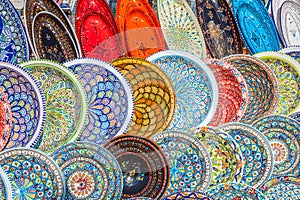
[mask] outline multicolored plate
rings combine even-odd
[[[276,75],[279,87],[279,100],[278,105],[275,111],[276,114],[281,114],[288,115],[300,109],[300,64],[291,57],[287,55],[281,53],[275,52],[265,52],[254,55],[257,57],[267,63],[271,69]]]
[[[244,43],[251,54],[267,51],[278,51],[280,48],[280,42],[276,27],[272,19],[264,5],[264,3],[260,0],[233,0],[232,5],[234,16]]]
[[[10,138],[12,127],[12,112],[10,103],[6,95],[3,91],[4,90],[0,89],[0,114],[1,112],[0,119],[0,151],[2,151],[4,149]]]
[[[273,175],[276,176],[280,175],[281,176],[290,174],[294,176],[300,176],[300,171],[299,173],[298,167],[300,170],[300,124],[296,121],[288,117],[279,115],[270,115],[257,120],[252,125],[264,134],[268,139],[272,148],[274,156],[274,166]]]
[[[299,123],[300,123],[300,111],[296,112],[288,116],[295,120]]]
[[[163,34],[158,20],[155,13],[151,7],[147,0],[119,0],[117,3],[117,13],[116,19],[125,48],[125,52],[127,56],[131,57],[142,58],[146,58],[151,55],[160,51],[166,50],[166,47]]]
[[[223,184],[220,184],[213,188],[207,191],[207,194],[210,195],[213,199],[218,200],[264,200],[268,200],[267,199],[263,193],[262,193],[258,190],[257,189],[247,185],[244,185],[240,183],[227,183]]]
[[[160,199],[165,192],[170,181],[170,170],[168,161],[166,156],[163,152],[161,148],[153,141],[149,139],[137,136],[123,135],[124,136],[119,136],[112,139],[103,146],[108,150],[114,155],[121,167],[123,176],[123,187],[122,198],[147,197],[156,199]]]
[[[69,143],[66,145],[62,146],[51,155],[63,172],[66,183],[67,192],[66,193],[67,200],[80,199],[120,199],[121,197],[123,185],[121,168],[113,155],[103,147],[92,143],[82,142],[75,143]]]
[[[169,49],[172,50],[181,50],[195,55],[201,58],[206,58],[206,47],[204,37],[200,26],[196,16],[195,15],[186,1],[187,0],[179,0],[181,1],[173,0],[158,0],[157,4],[158,6],[158,13],[159,19],[164,36]]]
[[[173,193],[186,191],[199,192],[204,192],[210,184],[211,180],[212,172],[212,167],[209,155],[205,147],[195,136],[182,132],[171,131],[167,131],[154,135],[152,138],[163,150],[167,156],[170,164],[170,184],[165,195],[169,195]]]
[[[47,155],[35,149],[26,148],[22,147],[11,149],[1,152],[0,153],[0,166],[4,171],[7,175],[11,182],[12,192],[12,199],[34,199],[39,200],[50,199],[63,200],[65,196],[65,183],[62,172],[59,167],[53,159]]]
[[[12,188],[11,183],[7,176],[7,175],[3,170],[1,166],[0,168],[0,200],[3,200],[12,199]]]
[[[15,63],[19,63],[28,60],[30,56],[28,39],[20,17],[18,13],[12,4],[9,0],[1,0],[0,3],[0,61],[7,62]]]
[[[276,177],[271,179],[267,182],[261,187],[261,191],[265,194],[267,199],[285,200],[288,199],[299,199],[300,189],[300,178],[293,177],[289,176],[279,176],[281,177]]]
[[[247,55],[236,54],[223,58],[222,61],[226,61],[238,70],[243,75],[247,85],[248,89],[248,104],[245,112],[243,116],[240,121],[246,123],[250,124],[255,120],[263,116],[268,115],[273,113],[276,108],[278,100],[278,85],[275,74],[271,71],[268,65],[257,58]]]
[[[221,129],[226,132],[233,137],[240,146],[244,160],[243,167],[243,176],[241,180],[241,183],[252,186],[254,188],[258,188],[266,181],[271,177],[274,165],[273,154],[270,144],[266,137],[262,133],[256,129],[246,124],[240,123],[234,122],[236,123],[230,123],[220,126]]]
[[[44,60],[32,60],[20,64],[29,71],[38,81],[45,95],[46,103],[46,118],[44,131],[38,148],[42,151],[48,153],[52,152],[63,144],[74,141],[79,137],[85,126],[87,111],[87,98],[83,88],[78,79],[74,74],[61,64],[55,62]]]
[[[232,54],[241,54],[243,45],[240,36],[236,23],[233,16],[232,11],[228,4],[226,0],[195,0],[196,4],[197,14],[199,23],[203,31],[207,47],[209,51],[213,58],[217,58],[219,59]]]
[[[80,137],[80,140],[93,142],[98,144],[102,144],[116,135],[119,135],[125,133],[132,119],[133,109],[133,95],[128,82],[121,73],[108,63],[94,59],[77,59],[72,61],[68,61],[65,65],[79,76],[82,84],[83,84],[88,98],[88,122],[84,129],[84,130]]]
[[[239,182],[242,180],[243,172],[243,162],[244,164],[242,152],[240,147],[231,136],[218,128],[212,127],[208,127],[204,126],[194,131],[193,133],[202,143],[209,153],[212,165],[212,175],[211,182],[209,188],[217,185],[221,183],[234,182]]]
[[[175,90],[177,100],[175,113],[172,121],[168,129],[179,130],[187,130],[196,127],[207,125],[215,114],[218,102],[218,88],[216,80],[211,70],[200,58],[188,53],[177,51],[164,51],[153,55],[146,59],[154,63],[164,71],[171,80]]]
[[[197,192],[178,192],[180,193],[175,193],[170,195],[166,197],[165,196],[163,200],[180,200],[185,199],[189,200],[189,199],[206,200],[213,200],[213,199],[201,193]]]
[[[172,83],[164,72],[151,62],[142,59],[130,58],[125,58],[116,60],[111,63],[128,79],[132,89],[134,97],[134,115],[131,123],[126,133],[128,134],[149,137],[166,129],[172,120],[175,108],[175,95]]]
[[[26,70],[16,65],[11,64],[3,62],[0,62],[0,88],[6,96],[11,106],[12,114],[12,127],[9,140],[5,148],[24,147],[35,147],[38,145],[39,139],[44,128],[44,122],[46,117],[45,113],[45,99],[43,94],[37,83],[36,79]]]
[[[300,46],[292,46],[294,47],[289,47],[281,49],[279,52],[284,53],[292,57],[293,58],[300,64]]]

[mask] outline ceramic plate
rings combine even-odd
[[[226,1],[227,0],[210,0],[206,1],[200,0],[195,0],[196,2],[197,14],[199,23],[203,31],[207,47],[209,51],[213,58],[217,58],[219,59],[232,54],[237,54],[242,53],[242,46],[243,46],[238,29],[233,16],[231,9]]]
[[[6,95],[3,91],[4,90],[0,89],[0,114],[1,112],[0,121],[0,151],[2,151],[4,149],[10,138],[12,127],[12,112],[10,103]]]
[[[169,195],[173,193],[186,191],[199,192],[204,192],[210,184],[211,181],[212,171],[211,161],[210,160],[209,155],[205,147],[195,136],[182,132],[171,131],[167,131],[154,135],[152,138],[162,149],[168,158],[170,165],[170,184],[165,195]]]
[[[8,63],[0,62],[0,87],[7,97],[11,106],[12,114],[12,130],[10,134],[10,138],[7,144],[6,148],[23,147],[36,147],[39,139],[44,128],[45,114],[45,101],[44,96],[42,92],[37,83],[36,79],[26,70],[18,66],[14,65]]]
[[[9,0],[1,0],[0,3],[0,61],[16,63],[19,63],[29,59],[30,54],[29,49],[29,45],[27,36],[20,17],[18,13],[12,4]]]
[[[87,98],[83,88],[78,79],[74,74],[62,65],[54,62],[43,60],[33,60],[20,64],[29,71],[38,81],[45,95],[46,103],[46,118],[44,131],[38,148],[42,151],[48,153],[52,152],[63,144],[74,141],[79,137],[85,126],[87,111]]]
[[[117,0],[106,0],[114,17],[116,17],[116,12],[117,4]]]
[[[166,156],[163,152],[161,148],[153,141],[146,138],[136,136],[124,135],[113,138],[103,146],[108,150],[114,155],[121,167],[123,176],[123,186],[122,199],[142,196],[151,198],[160,199],[165,192],[169,183],[170,171],[169,164]]]
[[[296,112],[290,115],[289,117],[292,117],[290,118],[295,119],[299,124],[300,122],[300,111]]]
[[[265,194],[268,199],[276,199],[280,200],[291,199],[299,199],[300,189],[300,178],[293,177],[289,176],[282,176],[284,177],[280,177],[272,178],[261,187],[261,191]]]
[[[66,195],[68,200],[77,199],[86,199],[87,197],[91,199],[120,199],[123,185],[121,168],[114,156],[104,148],[93,143],[81,142],[70,143],[59,148],[51,155],[63,172],[66,183],[67,190]]]
[[[72,59],[79,57],[77,50],[76,44],[72,38],[69,32],[61,20],[52,13],[43,11],[38,13],[34,18],[32,24],[32,31],[33,45],[36,53],[36,57],[44,59],[53,60],[61,63],[66,61]]]
[[[242,183],[247,185],[251,185],[252,187],[257,188],[270,178],[273,169],[274,163],[272,150],[268,140],[261,132],[254,128],[245,124],[236,122],[234,123],[230,123],[220,126],[221,129],[226,132],[233,137],[240,146],[244,160],[243,172],[243,176],[241,182]]]
[[[145,58],[155,53],[166,49],[164,38],[160,25],[155,13],[151,7],[147,0],[139,0],[135,1],[127,0],[120,0],[117,4],[117,16],[116,18],[118,26],[120,30],[122,39],[125,47],[125,52],[127,56],[139,58]]]
[[[187,199],[189,200],[189,199],[206,200],[213,200],[213,199],[209,197],[204,194],[197,192],[178,192],[180,193],[175,193],[170,195],[166,197],[165,196],[163,200],[178,200]]]
[[[253,125],[255,127],[265,135],[268,139],[272,148],[274,156],[274,165],[273,176],[281,175],[279,176],[290,174],[294,176],[300,176],[300,173],[298,169],[300,166],[300,124],[296,121],[288,117],[277,115],[269,115],[271,116],[264,117],[254,122]]]
[[[175,95],[173,86],[166,74],[154,64],[145,60],[133,58],[124,58],[113,61],[112,63],[129,81],[133,92],[134,104],[134,113],[132,121],[126,133],[128,134],[149,137],[166,129],[169,125],[173,116],[175,108]]]
[[[211,178],[210,188],[217,185],[221,183],[234,182],[240,182],[242,178],[243,174],[243,157],[242,152],[240,147],[230,135],[218,128],[214,127],[207,127],[205,126],[200,128],[193,132],[193,133],[203,144],[209,153],[212,165],[212,180]]]
[[[176,108],[173,120],[168,128],[168,129],[179,130],[189,129],[195,127],[199,127],[208,124],[216,112],[216,108],[218,103],[218,88],[216,80],[210,68],[198,57],[184,52],[176,51],[164,51],[153,55],[146,59],[154,63],[166,73],[170,78],[176,94]]]
[[[119,135],[125,133],[132,119],[133,109],[133,95],[128,82],[121,73],[108,63],[99,60],[91,59],[78,59],[65,63],[65,65],[79,76],[82,84],[83,84],[88,97],[88,122],[84,129],[84,130],[80,137],[80,140],[93,142],[98,144],[102,144],[116,135]]]
[[[8,178],[6,173],[3,170],[1,166],[0,168],[0,198],[1,200],[12,199],[12,189],[11,182]]]
[[[182,50],[190,53],[202,58],[206,58],[206,47],[204,37],[200,26],[196,16],[195,15],[186,1],[186,0],[177,1],[169,0],[158,0],[158,13],[159,19],[164,36],[169,49],[174,50]]]
[[[224,184],[221,184],[207,191],[207,194],[210,195],[213,199],[218,200],[233,200],[237,199],[250,200],[265,200],[267,199],[264,194],[259,191],[256,189],[250,186],[241,184],[242,183],[228,183]]]
[[[292,57],[300,64],[300,46],[292,46],[294,47],[289,47],[281,49],[282,50],[278,51],[286,54]]]
[[[218,84],[219,93],[219,97],[218,104],[216,112],[208,126],[213,126],[217,127],[217,126],[228,122],[235,121],[239,121],[243,115],[246,107],[243,105],[248,97],[247,92],[243,89],[239,79],[235,75],[233,70],[231,70],[232,66],[231,66],[226,62],[221,61],[216,59],[204,59],[204,61],[210,68],[213,72]]]
[[[137,197],[135,198],[129,198],[125,200],[153,200],[153,198],[141,197]]]
[[[288,115],[300,109],[300,64],[292,58],[290,56],[275,52],[265,52],[254,55],[257,57],[267,63],[271,69],[276,75],[279,87],[279,98],[278,105],[275,111],[276,114],[281,114]]]
[[[275,25],[263,3],[259,0],[237,0],[233,2],[232,7],[234,12],[235,22],[236,20],[241,35],[244,42],[247,48],[252,54],[260,52],[269,51],[278,51],[280,48],[280,43],[277,31]]]
[[[12,199],[35,199],[39,200],[46,199],[55,199],[60,200],[64,199],[65,195],[65,183],[62,172],[59,167],[52,158],[45,154],[35,149],[26,148],[22,147],[11,149],[1,152],[0,153],[0,165],[11,181],[12,191]]]

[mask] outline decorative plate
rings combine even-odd
[[[164,36],[169,49],[174,50],[182,50],[193,54],[201,58],[206,58],[206,47],[204,37],[200,26],[196,16],[195,15],[186,1],[186,0],[175,1],[173,0],[158,0],[158,13],[159,19]]]
[[[5,148],[24,147],[36,147],[39,139],[44,128],[44,122],[46,117],[45,112],[45,101],[44,96],[37,83],[35,78],[26,70],[16,65],[13,65],[9,63],[0,62],[0,88],[5,94],[11,106],[12,114],[12,127],[9,140]]]
[[[61,63],[66,61],[72,59],[79,57],[76,45],[67,29],[64,25],[62,21],[53,14],[49,12],[42,11],[37,14],[34,18],[32,24],[32,29],[33,45],[36,54],[35,57],[45,59],[56,61]]]
[[[234,16],[244,43],[251,54],[267,51],[278,51],[280,48],[280,43],[278,34],[275,25],[263,3],[261,0],[234,0],[232,5]]]
[[[11,182],[12,192],[12,199],[35,199],[39,200],[46,199],[53,199],[60,200],[64,199],[65,195],[65,184],[64,180],[63,175],[59,167],[53,159],[47,155],[35,149],[26,148],[22,147],[11,149],[1,152],[0,153],[0,166],[4,171],[7,175]]]
[[[199,23],[203,31],[207,47],[209,51],[213,58],[217,58],[219,59],[232,54],[238,54],[242,53],[242,48],[243,46],[238,29],[231,10],[226,0],[195,0],[196,2],[197,14]]]
[[[153,141],[146,138],[136,136],[125,135],[119,136],[112,139],[103,146],[108,150],[114,155],[121,167],[123,176],[123,187],[122,198],[146,197],[158,199],[164,194],[166,190],[169,183],[170,174],[170,170],[168,161],[166,156],[163,152],[161,148]]]
[[[106,0],[114,17],[116,17],[116,12],[117,4],[117,0]]]
[[[194,131],[193,133],[202,143],[209,153],[212,165],[212,176],[210,186],[210,188],[217,185],[221,183],[234,182],[239,182],[242,180],[243,172],[243,157],[242,152],[240,147],[231,136],[218,128],[212,127],[208,127],[204,126]]]
[[[6,173],[3,170],[1,166],[0,168],[0,198],[1,200],[12,199],[12,187],[11,182],[8,178]]]
[[[175,113],[172,121],[168,129],[179,130],[187,130],[194,127],[199,127],[208,124],[214,115],[215,114],[218,102],[218,88],[216,80],[211,70],[200,58],[188,53],[177,51],[164,51],[153,55],[146,59],[154,63],[162,69],[170,78],[175,90],[177,100]]]
[[[36,15],[41,11],[45,11],[49,12],[53,14],[63,23],[70,34],[73,40],[76,45],[77,52],[80,58],[82,56],[81,53],[80,47],[75,31],[70,21],[67,17],[63,11],[56,2],[57,1],[49,0],[25,0],[25,4],[23,13],[24,19],[24,23],[27,34],[28,34],[29,42],[31,49],[35,49],[33,45],[34,43],[32,35],[32,30],[33,20]]]
[[[87,111],[87,98],[82,85],[74,74],[62,65],[51,61],[43,60],[32,60],[20,64],[29,71],[38,81],[45,95],[46,103],[46,118],[44,131],[38,148],[42,151],[48,153],[52,152],[63,144],[74,141],[78,138],[85,126]]]
[[[66,183],[67,190],[66,195],[67,199],[71,200],[74,199],[86,199],[87,197],[90,199],[120,199],[121,197],[123,185],[121,168],[113,155],[103,147],[92,143],[82,142],[75,143],[69,143],[59,148],[51,155],[63,172]]]
[[[288,115],[300,109],[300,64],[289,56],[281,53],[273,52],[264,52],[254,55],[257,57],[267,63],[271,69],[276,75],[279,87],[279,98],[278,105],[275,111],[276,114],[281,114]]]
[[[289,117],[290,117],[295,120],[299,123],[300,123],[300,111],[299,111],[297,112],[296,112],[290,115]]]
[[[264,194],[255,188],[248,185],[244,185],[240,183],[227,183],[223,184],[220,184],[211,189],[207,191],[207,194],[210,195],[213,199],[218,200],[237,200],[241,199],[246,200],[267,200],[267,199]]]
[[[268,115],[273,113],[276,108],[278,100],[278,85],[275,74],[271,71],[268,65],[257,58],[247,55],[236,54],[236,55],[229,56],[222,59],[223,61],[227,61],[239,71],[243,75],[247,85],[248,89],[248,104],[245,112],[243,116],[240,121],[246,123],[250,124],[255,120],[263,116]]]
[[[276,199],[280,200],[293,199],[299,199],[300,189],[300,178],[293,177],[289,176],[279,176],[281,177],[276,177],[271,179],[267,182],[261,187],[261,191],[266,195],[267,199]]]
[[[128,0],[119,0],[117,4],[117,15],[116,19],[120,32],[123,41],[126,55],[129,56],[139,58],[145,58],[151,55],[160,51],[166,50],[166,47],[163,34],[158,20],[155,13],[151,7],[147,0],[138,0],[134,1]]]
[[[252,186],[254,188],[258,188],[266,181],[271,177],[274,164],[273,153],[269,142],[265,136],[261,132],[254,128],[246,124],[240,123],[234,122],[236,123],[230,123],[220,126],[221,129],[226,132],[233,137],[240,146],[244,160],[243,172],[243,176],[241,182],[241,183]]]
[[[29,45],[27,36],[20,17],[12,4],[9,0],[1,0],[0,3],[0,61],[16,63],[19,63],[29,59],[30,54],[29,49]]]
[[[209,155],[204,146],[195,136],[182,132],[171,131],[167,131],[154,135],[152,138],[163,150],[167,156],[170,164],[170,184],[165,195],[169,195],[173,193],[186,191],[199,192],[204,192],[210,184],[211,180],[212,172],[212,168],[210,159]]]
[[[213,199],[201,193],[197,192],[178,192],[180,193],[175,193],[170,195],[166,197],[165,196],[163,200],[178,200],[186,199],[190,200],[188,199],[206,200],[213,200]]]
[[[280,21],[280,30],[279,34],[282,34],[283,42],[283,46],[286,47],[298,45],[300,45],[300,2],[297,3],[293,1],[287,1],[284,1],[279,10],[278,16],[276,17],[280,18],[277,20]]]
[[[154,200],[152,198],[142,197],[137,197],[135,198],[129,198],[125,200]]]
[[[247,91],[243,90],[242,86],[240,82],[235,75],[233,70],[231,70],[232,66],[231,66],[226,62],[221,61],[216,59],[204,59],[204,61],[210,68],[213,72],[218,84],[219,93],[219,97],[218,104],[215,114],[208,126],[213,126],[217,127],[219,125],[229,122],[235,121],[239,121],[243,115],[246,107],[242,104],[245,104],[245,99],[248,99]]]
[[[88,97],[88,122],[83,132],[80,137],[80,140],[93,142],[98,144],[102,144],[116,135],[119,135],[125,133],[132,119],[133,109],[133,95],[128,82],[121,73],[108,63],[99,60],[91,59],[77,59],[64,64],[66,66],[78,75],[84,87]]]
[[[253,124],[253,126],[263,133],[268,139],[271,145],[274,156],[274,164],[273,175],[277,176],[278,175],[282,176],[283,175],[291,174],[294,176],[300,176],[300,172],[299,172],[298,168],[300,168],[300,125],[297,121],[292,119],[288,117],[277,115],[270,115],[257,120]]]
[[[149,3],[156,15],[157,17],[158,15],[157,1],[158,0],[148,0]]]
[[[148,61],[142,59],[130,58],[124,58],[113,61],[112,64],[128,79],[133,91],[134,99],[134,113],[132,121],[126,133],[133,135],[137,135],[147,137],[151,136],[166,129],[169,125],[173,116],[175,108],[175,95],[172,83],[164,72],[155,65]]]
[[[0,114],[1,112],[0,119],[0,151],[2,151],[4,149],[10,138],[12,127],[12,112],[10,103],[6,95],[3,91],[4,90],[0,89]]]
[[[284,53],[292,57],[293,58],[300,64],[300,46],[292,46],[294,47],[289,47],[281,49],[279,52]]]

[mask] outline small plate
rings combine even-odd
[[[215,114],[218,102],[218,88],[216,79],[211,70],[200,58],[188,53],[177,51],[169,51],[160,52],[151,56],[147,59],[155,64],[167,74],[170,78],[175,90],[177,102],[176,103],[176,108],[173,120],[168,128],[174,130],[182,130],[200,127],[204,125],[207,125]]]
[[[278,105],[275,111],[275,114],[281,114],[288,115],[300,109],[300,64],[291,57],[287,55],[281,53],[275,52],[264,52],[254,55],[258,58],[262,60],[269,65],[271,69],[276,75],[279,87],[279,98]]]
[[[1,200],[12,199],[12,187],[11,182],[8,178],[6,173],[3,170],[1,166],[0,168],[0,198]]]
[[[272,19],[264,5],[261,0],[235,0],[232,5],[234,16],[244,43],[251,54],[267,51],[278,51],[280,48],[280,42],[278,34],[274,23]]]
[[[82,85],[76,76],[64,66],[55,62],[44,60],[32,60],[20,64],[31,73],[38,81],[41,88],[44,92],[46,101],[46,117],[45,126],[38,149],[49,154],[62,145],[67,144],[65,143],[76,141],[85,127],[87,112],[87,98]]]
[[[133,93],[134,103],[134,115],[131,123],[126,133],[133,135],[137,135],[145,137],[149,137],[168,128],[173,116],[175,109],[175,94],[172,83],[164,72],[151,62],[142,59],[132,58],[124,58],[115,60],[111,63],[129,80]]]
[[[291,46],[293,47],[289,47],[281,49],[279,52],[284,53],[292,57],[293,58],[300,64],[300,46]]]
[[[232,11],[228,4],[225,0],[205,0],[207,1],[199,0],[195,0],[196,2],[197,14],[199,23],[203,31],[207,47],[209,51],[213,58],[221,59],[226,56],[233,54],[241,54],[243,45],[240,36],[239,31],[233,16]]]
[[[36,55],[34,56],[37,58],[46,59],[56,61],[62,63],[68,60],[73,59],[79,57],[77,50],[76,44],[72,38],[69,32],[60,19],[50,12],[43,11],[36,14],[34,18],[32,24],[32,30],[33,46],[35,50]]]
[[[123,135],[114,138],[107,142],[104,146],[108,151],[110,151],[117,160],[121,167],[122,171],[123,182],[123,186],[122,199],[129,198],[139,197],[140,196],[158,199],[164,194],[170,181],[170,170],[168,161],[166,156],[163,152],[161,148],[153,141],[149,139],[137,136]]]
[[[9,178],[11,182],[12,192],[12,199],[28,199],[28,198],[40,200],[45,199],[50,199],[63,200],[65,196],[65,183],[62,172],[59,167],[53,159],[47,155],[35,149],[26,148],[22,147],[11,149],[1,152],[0,153],[0,165]]]
[[[234,122],[236,123],[230,123],[220,126],[221,129],[226,132],[233,137],[240,146],[244,160],[243,172],[243,176],[241,182],[242,184],[250,185],[254,188],[259,188],[266,181],[271,177],[274,164],[273,153],[269,142],[265,136],[261,132],[254,128],[246,124],[240,123]]]
[[[43,93],[38,84],[35,78],[26,70],[19,66],[10,64],[8,63],[0,62],[0,89],[4,92],[7,97],[11,106],[12,114],[12,127],[9,140],[5,148],[24,147],[37,147],[39,140],[44,128],[44,124],[46,116],[45,99]]]
[[[77,59],[64,63],[64,65],[77,74],[80,80],[83,85],[88,98],[88,122],[83,131],[79,139],[82,141],[87,141],[96,143],[100,145],[117,135],[125,133],[132,119],[133,111],[133,96],[132,91],[126,78],[110,64],[99,60],[85,58],[87,59]]]
[[[12,129],[12,112],[10,103],[6,95],[3,91],[4,90],[0,89],[0,114],[1,112],[0,119],[0,151],[2,151],[4,149],[10,138],[11,133]]]
[[[66,181],[66,189],[67,187],[66,195],[69,200],[78,199],[120,199],[122,192],[123,185],[121,168],[116,159],[108,150],[96,144],[84,142],[78,142],[74,143],[69,143],[63,146],[62,146],[53,153],[51,155],[63,172],[64,178]]]
[[[175,1],[171,0],[158,0],[158,13],[159,19],[164,36],[169,49],[172,50],[180,50],[188,52],[202,58],[206,58],[206,46],[203,34],[197,18],[186,1],[186,0]]]
[[[189,199],[206,200],[213,200],[213,199],[202,193],[196,192],[178,192],[180,193],[175,193],[163,198],[163,200],[181,200],[185,199],[189,200]]]
[[[166,131],[155,135],[151,138],[161,147],[163,151],[166,155],[170,164],[170,184],[167,188],[165,195],[169,195],[173,193],[186,191],[197,192],[204,192],[210,184],[211,180],[212,172],[212,167],[209,155],[205,147],[195,136],[188,134],[184,132],[170,131]]]
[[[248,103],[244,114],[240,121],[246,123],[250,124],[255,120],[263,116],[271,114],[275,111],[277,105],[278,99],[278,85],[275,74],[271,71],[268,65],[259,59],[249,55],[236,54],[223,58],[222,61],[226,61],[238,70],[242,75],[246,81],[247,86],[248,90]]]

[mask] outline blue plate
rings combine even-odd
[[[279,51],[280,52],[284,53],[292,57],[300,64],[300,46],[294,46],[290,47],[284,48]]]
[[[298,122],[300,123],[300,111],[296,112],[288,116],[291,117],[293,119],[294,119]]]
[[[278,51],[280,48],[280,43],[278,34],[275,25],[263,3],[261,0],[233,0],[232,7],[233,5],[234,16],[239,29],[240,33],[245,44],[250,53],[254,54],[255,53],[267,51]]]

